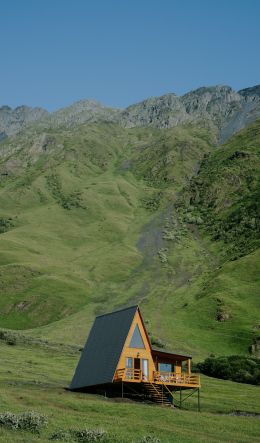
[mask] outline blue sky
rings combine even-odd
[[[0,106],[6,104],[13,106],[24,104],[43,107],[52,110],[68,105],[79,99],[94,98],[110,106],[123,107],[148,97],[174,92],[180,95],[203,85],[228,84],[236,89],[260,84],[260,0],[95,0],[0,0],[0,54],[1,58],[0,75]]]

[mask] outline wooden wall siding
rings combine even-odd
[[[151,347],[150,342],[143,324],[139,310],[137,310],[131,326],[120,358],[118,363],[117,368],[118,369],[126,368],[126,358],[128,357],[144,359],[147,359],[149,363],[149,380],[152,381],[153,373],[156,369],[152,356],[151,351]],[[145,348],[130,348],[130,344],[136,325],[138,324]]]
[[[179,374],[182,372],[182,361],[184,362],[185,360],[179,360],[177,356],[175,358],[174,356],[171,358],[159,358],[156,356],[155,355],[154,359],[156,370],[159,371],[159,364],[162,363],[167,363],[174,364],[175,366],[175,371],[178,375]]]

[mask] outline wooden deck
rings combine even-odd
[[[192,374],[182,373],[182,374],[171,372],[161,372],[155,371],[149,378],[144,375],[140,369],[121,368],[117,370],[115,374],[114,381],[115,382],[121,381],[139,383],[152,383],[158,385],[174,386],[178,387],[193,388],[200,388],[200,376],[197,374]]]

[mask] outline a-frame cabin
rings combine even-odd
[[[152,347],[143,319],[138,306],[134,306],[125,309],[96,317],[70,386],[70,390],[75,390],[100,393],[108,395],[132,396],[137,398],[146,398],[161,404],[173,404],[173,394],[184,389],[197,389],[199,394],[200,382],[199,374],[191,374],[191,356],[159,350]]]

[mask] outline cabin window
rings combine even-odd
[[[126,368],[133,368],[133,358],[131,357],[127,357],[126,360]]]
[[[170,363],[159,363],[159,372],[173,372],[173,365]]]
[[[137,324],[134,331],[130,344],[129,348],[145,348],[145,347],[140,331],[138,324]]]

